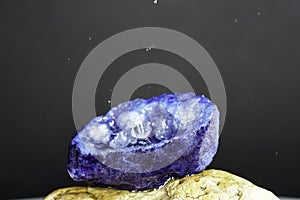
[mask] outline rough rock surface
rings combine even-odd
[[[80,131],[76,134],[71,143],[69,150],[67,169],[71,177],[77,181],[84,181],[93,186],[109,186],[120,189],[136,190],[140,190],[157,188],[166,182],[169,178],[174,177],[181,178],[187,175],[198,173],[207,167],[211,162],[218,148],[219,130],[219,112],[216,105],[202,95],[196,95],[192,93],[177,93],[175,94],[165,94],[147,99],[137,99],[119,104],[118,106],[111,109],[106,115],[97,117],[92,120]]]
[[[59,189],[53,192],[46,197],[45,200],[141,200],[197,200],[195,199],[204,200],[280,200],[273,193],[257,186],[246,180],[230,173],[219,170],[206,170],[201,173],[193,175],[180,179],[172,179],[163,186],[158,189],[136,192],[132,192],[125,190],[119,190],[108,188],[82,187],[74,187]]]

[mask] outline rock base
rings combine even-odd
[[[72,187],[55,190],[47,196],[44,200],[141,200],[139,199],[148,200],[226,200],[280,200],[273,193],[257,186],[246,180],[237,176],[221,170],[204,170],[203,172],[180,179],[172,179],[158,189],[135,192],[124,190],[119,190],[108,188],[82,187]]]

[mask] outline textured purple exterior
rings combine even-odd
[[[190,144],[179,157],[172,163],[157,170],[139,173],[128,172],[112,168],[101,163],[97,158],[90,154],[83,154],[79,147],[80,140],[75,136],[70,145],[67,166],[68,172],[73,179],[77,181],[85,181],[90,184],[96,186],[110,186],[121,189],[136,190],[141,190],[153,188],[156,188],[162,185],[171,177],[183,177],[187,175],[200,172],[209,165],[217,151],[218,145],[218,139],[219,135],[218,131],[219,113],[216,107],[212,102],[200,95],[199,98],[201,98],[200,104],[205,105],[205,108],[202,123],[199,123],[190,134],[184,144]],[[162,95],[158,98],[166,98],[166,96]],[[172,142],[172,138],[168,140],[172,143]],[[125,146],[124,151],[127,150]]]

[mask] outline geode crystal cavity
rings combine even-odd
[[[145,100],[143,99],[137,99],[119,104],[117,107],[113,107],[106,115],[97,117],[92,120],[80,131],[76,134],[71,143],[69,150],[67,169],[71,177],[77,181],[85,181],[92,185],[99,186],[107,185],[121,189],[140,190],[161,187],[170,177],[183,177],[190,174],[198,173],[207,167],[210,163],[218,148],[219,128],[219,112],[216,105],[202,95],[197,96],[192,93],[176,93],[174,94],[165,94]]]

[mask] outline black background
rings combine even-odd
[[[300,40],[300,0],[229,0],[225,1],[179,0],[160,0],[156,6],[151,0],[102,0],[78,1],[74,0],[46,1],[33,0],[25,1],[6,0],[0,2],[0,29],[1,119],[0,150],[1,198],[14,198],[34,196],[43,196],[57,188],[77,184],[68,177],[65,166],[68,145],[75,131],[72,113],[72,89],[77,71],[87,54],[102,41],[115,34],[132,28],[152,26],[169,28],[185,33],[199,42],[209,53],[219,68],[225,84],[228,101],[228,111],[225,125],[221,136],[219,151],[209,168],[223,169],[248,179],[258,185],[271,190],[277,195],[300,196],[299,184],[300,176],[299,169],[300,165],[298,152],[300,148],[299,104],[300,88],[299,80],[300,64],[299,48]],[[150,60],[165,63],[171,66],[180,63],[188,69],[189,64],[166,52],[156,50],[149,54],[139,51],[130,53],[121,57],[114,62],[114,66],[101,81],[107,81],[107,88],[98,88],[96,97],[97,113],[102,114],[110,108],[106,99],[110,97],[107,91],[118,73],[122,72],[123,63],[146,63]],[[167,91],[167,89],[153,84],[152,90],[146,92],[147,87],[140,88],[133,96],[150,95]],[[207,95],[207,89],[200,76],[194,76],[192,70],[189,73],[191,82],[199,81],[200,92]]]

